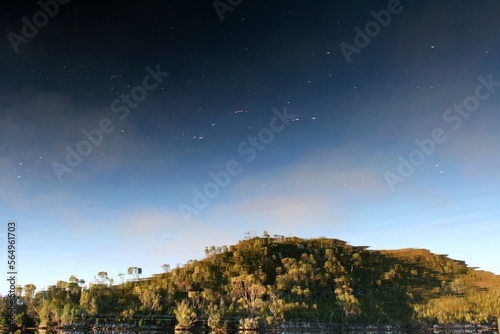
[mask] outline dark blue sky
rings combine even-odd
[[[146,276],[160,271],[163,262],[172,265],[203,256],[204,246],[236,243],[248,231],[307,237],[328,236],[378,248],[420,247],[467,261],[469,265],[500,273],[496,236],[499,232],[499,106],[500,6],[497,1],[359,1],[355,4],[324,1],[244,1],[219,14],[211,1],[158,2],[90,1],[48,1],[2,2],[0,75],[0,211],[5,222],[18,221],[19,284],[35,283],[40,289],[73,274],[89,280],[102,269],[115,276],[132,266],[142,267]],[[346,58],[340,45],[358,48]]]

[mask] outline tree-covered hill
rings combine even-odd
[[[217,327],[224,327],[224,320],[245,319],[247,327],[256,322],[272,324],[285,320],[290,320],[345,324],[353,323],[380,324],[479,323],[496,323],[500,314],[500,276],[467,267],[465,263],[421,249],[383,250],[370,250],[365,246],[352,246],[341,240],[324,238],[311,239],[277,236],[271,237],[264,232],[264,236],[246,239],[232,246],[206,248],[206,257],[199,261],[190,261],[185,265],[148,278],[138,279],[139,268],[130,268],[137,278],[121,284],[111,284],[105,272],[98,273],[99,281],[85,285],[73,275],[68,282],[60,281],[46,291],[35,292],[34,284],[19,288],[17,292],[23,303],[16,306],[16,321],[21,324],[35,320],[39,325],[66,324],[85,319],[88,323],[101,316],[132,322],[163,316],[174,315],[180,325],[187,327],[198,319],[208,319],[208,324]],[[0,311],[5,324],[9,321],[7,307],[8,301],[5,297]]]

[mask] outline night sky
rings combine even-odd
[[[0,210],[4,228],[0,235],[6,259],[7,222],[17,222],[18,284],[34,283],[39,290],[74,275],[91,283],[98,271],[105,271],[115,280],[131,266],[142,267],[145,277],[160,272],[163,263],[173,266],[204,257],[204,246],[233,244],[244,238],[247,231],[309,238],[325,236],[376,249],[423,248],[464,261],[469,265],[500,274],[500,207],[500,107],[500,2],[492,0],[476,1],[337,1],[110,1],[44,0],[36,1],[7,1],[1,3],[0,110]],[[1,280],[0,293],[7,293],[6,280]]]

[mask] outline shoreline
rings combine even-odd
[[[283,321],[274,325],[270,325],[262,323],[255,328],[249,329],[242,329],[237,326],[231,326],[228,328],[212,329],[208,327],[205,319],[200,319],[193,324],[189,329],[185,328],[181,329],[174,323],[166,325],[146,325],[138,326],[132,323],[118,322],[102,323],[98,322],[92,326],[83,323],[79,323],[64,325],[29,327],[11,326],[1,326],[2,331],[33,331],[42,330],[50,332],[54,332],[62,330],[69,331],[87,332],[94,331],[126,331],[130,332],[149,331],[159,331],[186,332],[196,333],[207,331],[225,333],[244,332],[248,333],[253,332],[297,331],[301,332],[306,331],[316,332],[333,330],[344,332],[379,332],[406,333],[428,331],[433,331],[434,333],[465,332],[470,333],[477,332],[500,333],[500,331],[497,324],[473,324],[469,323],[439,324],[430,325],[426,324],[400,325],[392,325],[388,324],[378,325],[350,324],[334,324],[315,322]]]

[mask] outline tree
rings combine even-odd
[[[79,279],[77,278],[73,275],[71,275],[69,279],[69,282],[65,284],[65,289],[70,292],[71,295],[77,295],[79,292],[81,288],[79,284]]]
[[[190,328],[196,320],[196,314],[191,308],[188,301],[184,300],[180,303],[177,303],[177,307],[173,310],[177,320],[177,327],[184,328]]]
[[[32,284],[26,284],[24,287],[24,296],[28,299],[32,300],[34,296],[36,290],[36,286]]]
[[[136,267],[129,267],[128,270],[128,274],[132,276],[134,280],[137,280],[142,273],[142,268]]]
[[[62,312],[61,318],[61,322],[63,325],[66,324],[73,324],[74,321],[82,317],[83,315],[83,311],[78,307],[79,306],[74,304],[66,303]]]
[[[150,285],[146,286],[139,286],[135,287],[134,291],[140,300],[145,310],[155,310],[159,306],[160,296],[159,292],[157,287]]]
[[[26,284],[24,287],[24,296],[27,301],[27,303],[30,308],[30,309],[34,311],[40,320],[40,315],[38,311],[36,309],[34,305],[33,300],[35,295],[36,287],[34,284]]]
[[[123,273],[119,273],[118,276],[120,277],[122,285],[124,282],[124,274]]]
[[[18,284],[15,288],[15,295],[19,298],[21,298],[23,290],[23,288],[19,285]]]
[[[107,272],[101,271],[103,272],[98,272],[97,276],[98,276],[100,280],[99,281],[100,284],[105,284],[108,279],[109,279],[108,276]]]
[[[353,290],[350,286],[349,282],[346,278],[342,277],[342,278],[335,279],[337,286],[335,290],[336,299],[336,303],[339,307],[341,311],[341,319],[342,323],[350,320],[356,316],[361,313],[361,310],[359,302],[356,297],[352,293]]]
[[[268,299],[266,303],[270,312],[271,312],[273,318],[273,322],[275,322],[279,319],[283,319],[284,317],[283,311],[285,302],[281,299],[279,297],[277,293],[276,292],[276,287],[274,286],[269,286],[268,285],[267,290]]]
[[[80,308],[85,311],[89,313],[87,314],[93,315],[97,315],[99,310],[98,311],[98,306],[96,302],[96,298],[92,296],[91,292],[88,290],[83,290],[80,297]]]
[[[261,297],[266,293],[266,289],[258,279],[254,275],[250,275],[242,275],[231,279],[231,290],[235,299],[246,309],[253,315],[254,315],[257,308],[262,306],[262,301]]]
[[[217,332],[226,331],[228,326],[227,321],[223,322],[222,319],[223,314],[224,316],[224,310],[220,308],[216,305],[214,304],[210,304],[208,308],[208,316],[207,323],[208,327],[213,331],[211,332]]]

